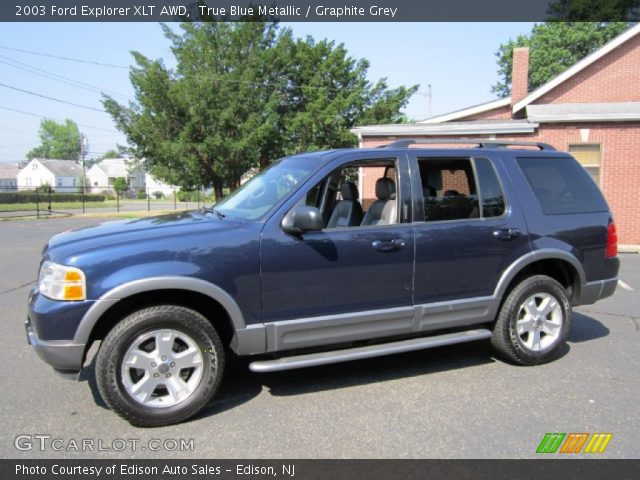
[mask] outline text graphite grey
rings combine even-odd
[[[377,18],[384,17],[395,18],[398,11],[398,7],[384,7],[373,5],[368,7],[352,6],[347,5],[338,7],[320,5],[301,7],[292,5],[282,6],[244,6],[234,5],[222,7],[211,7],[199,4],[197,12],[201,17],[227,17],[236,18],[248,16],[318,18],[343,19],[369,17]],[[147,17],[158,16],[191,18],[191,10],[184,5],[165,5],[159,6],[146,4],[121,7],[78,5],[72,6],[40,5],[16,5],[15,17],[83,17],[91,19],[112,19],[117,18],[124,20],[128,17]]]

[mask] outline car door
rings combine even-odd
[[[269,351],[351,341],[366,338],[381,337],[411,331],[414,240],[413,227],[409,221],[410,185],[408,165],[406,156],[391,158],[384,152],[369,157],[370,162],[392,161],[396,169],[398,216],[394,224],[332,228],[292,236],[281,228],[284,216],[312,192],[315,199],[318,188],[336,169],[360,160],[362,155],[352,154],[340,159],[321,172],[300,192],[266,222],[261,242],[261,274],[263,317],[267,330],[267,347]],[[363,168],[359,168],[358,184],[366,190],[372,181],[362,177]],[[332,205],[324,199],[318,199],[318,204]],[[334,186],[326,191],[336,191]],[[385,170],[378,168],[380,174]]]
[[[527,227],[519,208],[515,208],[515,195],[509,195],[509,188],[503,168],[489,152],[476,156],[451,153],[446,154],[428,153],[411,153],[411,167],[414,173],[414,190],[422,189],[422,208],[416,208],[416,252],[414,298],[415,304],[422,307],[420,331],[493,320],[499,301],[492,297],[501,274],[513,261],[529,250]]]

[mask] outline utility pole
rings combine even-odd
[[[81,135],[81,147],[82,169],[82,209],[85,214],[85,199],[86,179],[85,162],[85,158],[88,152],[89,148],[88,138],[84,135]]]

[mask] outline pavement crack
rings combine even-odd
[[[1,291],[0,290],[0,295],[1,295],[19,290],[26,287],[36,283],[36,280],[33,280],[13,288]]]

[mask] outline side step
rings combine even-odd
[[[378,344],[339,350],[291,356],[277,359],[251,362],[249,366],[250,370],[256,372],[271,372],[310,367],[328,364],[352,361],[368,358],[419,350],[491,338],[492,332],[486,329],[476,329],[465,331],[445,334],[436,336],[417,338],[382,344]]]

